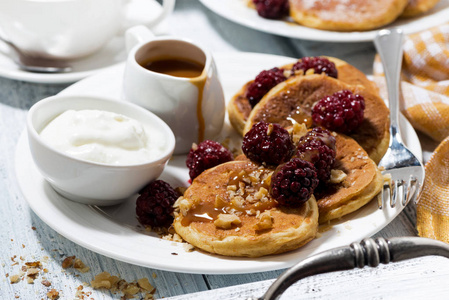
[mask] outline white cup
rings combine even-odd
[[[0,0],[0,36],[12,43],[22,51],[32,56],[54,59],[75,59],[91,54],[98,50],[125,27],[129,20],[125,20],[124,13],[124,3],[130,0]],[[175,0],[164,0],[161,13],[144,25],[151,27],[161,22],[173,9]],[[130,5],[131,9],[137,9],[137,5]],[[147,13],[152,16],[152,11]]]
[[[192,143],[197,143],[207,139],[212,139],[220,133],[224,122],[225,110],[224,95],[213,58],[209,51],[192,41],[175,37],[155,37],[145,26],[137,26],[128,30],[125,35],[127,47],[129,51],[124,74],[124,95],[126,100],[137,104],[148,109],[166,122],[175,134],[176,141],[175,154],[185,154],[191,149]],[[142,65],[151,60],[166,59],[172,58],[182,59],[196,62],[204,66],[201,76],[190,78],[173,76],[145,69]]]

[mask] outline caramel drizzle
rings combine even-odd
[[[301,124],[305,124],[309,129],[312,125],[312,119],[311,115],[305,112],[304,109],[299,106],[297,106],[295,110],[294,110],[288,115],[286,119],[292,123],[292,124],[296,123]]]
[[[226,213],[225,207],[218,208],[214,207],[211,203],[202,203],[193,207],[188,211],[186,217],[185,215],[181,222],[182,226],[187,226],[193,222],[212,222],[217,219],[219,214]]]
[[[187,226],[193,222],[212,222],[216,220],[219,214],[226,214],[232,211],[238,212],[242,214],[247,214],[248,211],[258,211],[262,213],[263,211],[268,210],[276,206],[277,202],[270,197],[268,201],[257,201],[254,203],[250,203],[246,202],[241,205],[232,200],[229,202],[226,201],[218,195],[215,203],[210,202],[202,202],[195,205],[191,208],[183,218],[181,222],[182,226]],[[245,172],[232,172],[229,180],[227,186],[233,185],[239,188],[239,184],[250,176]],[[258,190],[263,187],[269,190],[269,180],[265,179],[265,180],[255,183],[252,188]],[[240,196],[244,198],[249,195],[245,192],[245,194]]]
[[[204,89],[207,79],[207,73],[205,69],[204,69],[201,75],[198,77],[191,79],[190,82],[197,87],[198,91],[198,98],[196,110],[198,122],[198,143],[202,142],[204,140],[205,130],[205,121],[204,116],[202,110],[203,97]]]

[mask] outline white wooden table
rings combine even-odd
[[[95,274],[105,271],[129,281],[147,277],[156,288],[155,298],[179,296],[175,299],[224,299],[219,288],[249,283],[245,288],[259,289],[252,282],[276,278],[282,271],[235,275],[204,275],[175,273],[145,268],[117,261],[87,250],[61,236],[40,220],[29,208],[18,186],[14,170],[14,154],[17,141],[24,128],[27,109],[38,100],[57,93],[69,85],[36,84],[0,78],[0,222],[0,299],[46,299],[46,292],[53,287],[60,292],[60,299],[75,299],[76,288],[84,282],[90,282]],[[195,0],[178,0],[174,13],[169,20],[171,34],[196,40],[209,47],[211,51],[228,52],[239,51],[268,53],[294,57],[318,55],[331,55],[345,60],[370,75],[375,50],[371,43],[342,44],[310,42],[279,37],[252,30],[233,23],[216,15]],[[298,285],[295,298],[302,299],[409,299],[449,299],[449,261],[439,257],[427,257],[403,262],[345,272],[339,272],[311,277],[304,280]],[[51,283],[50,288],[41,284],[42,276],[32,284],[21,282],[12,285],[8,276],[16,274],[25,261],[43,260],[46,256],[50,257],[44,264],[49,273],[44,274]],[[376,235],[381,237],[416,236],[414,207],[409,207],[385,228]],[[68,255],[76,255],[92,268],[89,273],[80,273],[68,270],[64,272],[61,267],[62,259]],[[120,299],[119,295],[103,290],[95,290],[86,286],[83,291],[92,293],[87,299]],[[432,151],[436,144],[420,135],[425,150]],[[202,298],[188,294],[208,290],[214,290]],[[240,289],[236,287],[234,296],[238,299]]]

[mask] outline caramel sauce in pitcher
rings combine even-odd
[[[198,143],[204,140],[205,132],[205,123],[204,116],[202,111],[203,95],[205,84],[207,80],[207,74],[205,71],[205,65],[196,61],[177,57],[156,57],[141,63],[141,66],[150,71],[177,77],[188,78],[191,83],[197,87],[198,91],[198,98],[196,111],[198,122]]]
[[[199,63],[195,61],[182,58],[156,58],[145,62],[140,65],[145,68],[151,71],[176,77],[191,78],[199,77],[203,73],[204,65]]]

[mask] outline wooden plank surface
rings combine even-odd
[[[278,276],[283,270],[262,273],[231,275],[199,275],[168,272],[136,266],[114,260],[85,249],[61,236],[45,224],[30,210],[19,189],[14,172],[14,151],[19,136],[24,129],[27,109],[38,100],[57,93],[68,85],[35,84],[0,78],[0,148],[2,154],[0,158],[0,218],[3,222],[0,228],[0,299],[14,299],[15,295],[22,299],[45,299],[47,290],[54,288],[60,291],[62,299],[74,299],[77,287],[85,282],[90,282],[96,274],[106,271],[130,281],[145,277],[157,288],[156,298],[184,295],[175,299],[224,299],[221,291],[215,289],[246,283],[251,283],[243,288],[236,288],[235,296],[248,295],[237,291],[255,287],[254,292],[260,294],[262,290],[250,282],[272,279]],[[224,52],[239,51],[268,53],[296,57],[307,55],[332,55],[346,60],[369,74],[375,51],[371,43],[344,44],[307,42],[267,34],[243,27],[216,15],[194,0],[178,0],[174,14],[169,18],[169,27],[173,34],[198,41],[214,52]],[[421,259],[372,269],[357,270],[316,276],[304,280],[297,291],[307,299],[347,299],[355,297],[366,299],[389,299],[407,292],[408,297],[428,295],[439,296],[444,295],[449,266],[445,259],[429,257]],[[49,259],[43,265],[49,270],[32,284],[22,282],[11,284],[7,275],[17,274],[25,261],[45,260],[46,255]],[[385,237],[415,235],[414,222],[414,210],[412,206],[377,235]],[[73,255],[81,258],[92,270],[86,273],[62,269],[61,264],[64,257]],[[120,295],[101,290],[97,291],[86,286],[85,291],[90,292],[93,299],[119,299]],[[214,289],[204,297],[185,294]],[[42,276],[46,277],[52,284],[49,288],[41,284]],[[269,282],[265,282],[263,286],[268,287]],[[147,254],[151,257],[151,248]]]

